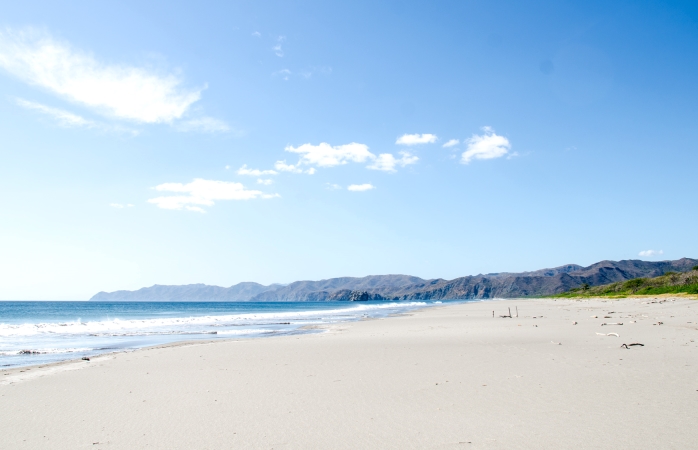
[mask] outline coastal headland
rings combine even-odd
[[[256,448],[262,449],[359,448],[626,449],[693,448],[698,440],[695,418],[698,413],[698,301],[664,296],[655,298],[597,299],[534,299],[474,302],[433,307],[397,317],[332,325],[323,333],[256,339],[190,343],[103,355],[90,360],[0,371],[0,448],[27,449],[132,449],[136,448],[185,449]]]

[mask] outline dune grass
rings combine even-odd
[[[555,298],[600,297],[612,297],[619,298],[634,295],[688,294],[698,294],[698,265],[690,271],[681,273],[673,272],[668,272],[661,276],[650,278],[638,278],[610,284],[591,287],[587,283],[568,291],[551,296]]]

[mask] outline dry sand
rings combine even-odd
[[[192,344],[148,349],[40,368],[4,371],[0,374],[0,448],[7,449],[130,449],[153,448],[167,449],[452,448],[511,448],[676,449],[698,448],[698,301],[678,298],[652,304],[649,299],[599,300],[509,300],[442,306],[404,316],[339,325],[322,334]],[[514,318],[492,318],[506,313],[511,306]],[[636,341],[645,345],[620,348]]]

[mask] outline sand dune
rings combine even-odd
[[[493,301],[435,307],[405,316],[338,325],[320,334],[248,340],[221,341],[154,348],[38,368],[0,372],[0,448],[209,449],[236,448],[282,449],[335,448],[506,448],[683,449],[696,447],[698,428],[698,301],[678,298],[658,301],[643,299],[605,300],[519,300]],[[511,308],[514,318],[499,318]],[[635,342],[645,346],[620,347]]]

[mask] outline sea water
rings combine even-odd
[[[0,367],[4,368],[47,363],[186,340],[234,338],[252,338],[303,333],[318,332],[318,327],[312,326],[388,316],[420,308],[442,302],[364,302],[358,303],[336,302],[93,302],[40,301],[22,302],[0,301]]]

